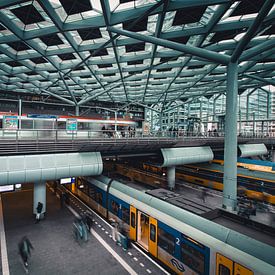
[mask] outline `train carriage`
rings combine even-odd
[[[108,210],[104,216],[123,224],[128,230],[130,239],[135,241],[153,256],[161,261],[177,274],[209,274],[230,275],[275,274],[275,260],[273,256],[275,252],[275,248],[265,244],[217,224],[153,197],[145,193],[132,188],[103,176],[95,178],[88,178],[86,185],[99,187],[104,192],[106,201],[102,205],[108,206]]]

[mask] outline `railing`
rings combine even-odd
[[[139,139],[143,138],[174,139],[178,140],[191,139],[211,139],[224,138],[224,132],[213,131],[211,132],[202,132],[202,133],[182,131],[183,130],[175,131],[153,131],[146,133],[139,131],[125,131],[103,130],[87,130],[69,131],[57,129],[0,129],[0,140],[50,140],[54,141],[63,140],[75,140],[82,139],[95,140],[122,139]],[[252,133],[242,132],[238,134],[238,137],[243,138],[275,138],[275,132],[266,133],[258,132]]]

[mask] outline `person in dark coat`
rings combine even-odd
[[[92,222],[92,217],[87,213],[85,213],[83,217],[83,220],[87,227],[87,228],[89,231],[89,233],[92,226],[93,220]]]
[[[34,249],[30,241],[27,236],[24,236],[21,240],[18,245],[19,253],[23,261],[25,267],[27,268],[28,266],[28,260],[31,255],[31,249]]]
[[[36,217],[36,222],[37,224],[40,220],[41,215],[43,207],[43,203],[39,202],[38,203],[38,204],[36,208],[37,212]]]

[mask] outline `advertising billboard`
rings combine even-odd
[[[18,127],[18,116],[10,115],[4,115],[3,118],[3,128],[6,129],[12,130],[13,129],[17,129]]]

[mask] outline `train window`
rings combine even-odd
[[[181,247],[181,252],[182,262],[189,266],[190,268],[194,270],[200,274],[204,274],[204,254],[202,253],[192,246],[191,246],[186,243],[182,242]]]
[[[219,264],[219,275],[230,275],[230,269],[227,267],[221,264]]]
[[[128,208],[122,207],[122,220],[128,224],[129,224],[129,220],[130,212]]]
[[[111,212],[117,216],[118,216],[119,206],[119,204],[113,200],[111,202],[111,207],[110,208]]]
[[[166,251],[170,254],[174,254],[175,246],[175,240],[174,236],[170,234],[164,230],[160,228],[158,228],[158,246],[165,250]]]
[[[21,120],[21,128],[24,129],[33,129],[33,121],[31,120]]]
[[[102,193],[98,192],[96,192],[96,197],[95,195],[96,202],[102,205],[103,202]]]
[[[156,241],[156,226],[154,224],[150,224],[150,240],[154,242]]]
[[[136,226],[136,224],[135,213],[131,212],[131,227],[135,228]]]
[[[90,186],[89,189],[89,197],[94,200],[95,200],[96,196],[96,193],[95,188],[94,188]]]

